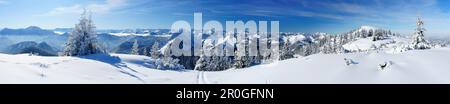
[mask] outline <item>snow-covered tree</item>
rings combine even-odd
[[[307,56],[315,53],[313,53],[313,52],[315,48],[315,47],[314,43],[308,43],[302,46],[302,50],[301,53],[302,51],[301,55],[303,56]]]
[[[204,70],[208,69],[208,65],[206,64],[208,64],[210,60],[208,56],[206,56],[203,50],[201,50],[201,54],[199,59],[197,60],[194,70],[200,70],[198,71],[203,70]]]
[[[234,57],[234,67],[239,69],[241,68],[245,68],[250,66],[251,64],[252,63],[250,58],[248,57],[250,56],[242,55],[237,55],[237,53]]]
[[[387,34],[388,33],[383,33],[383,31],[375,31],[375,32],[372,38],[372,41],[375,41],[384,39],[384,38],[383,34]]]
[[[171,43],[168,43],[166,49],[163,51],[162,52],[163,57],[162,58],[152,59],[155,60],[153,64],[155,64],[155,68],[163,70],[176,70],[185,69],[185,67],[184,66],[179,64],[180,59],[172,58],[170,49],[171,45]]]
[[[234,67],[239,69],[240,68],[244,68],[249,67],[252,63],[252,57],[249,56],[249,51],[248,53],[249,47],[249,39],[247,36],[246,39],[243,41],[239,41],[235,44],[238,45],[238,43],[240,47],[237,47],[236,51],[235,49],[234,62]],[[241,54],[238,52],[243,51],[244,51],[244,54]]]
[[[245,61],[243,56],[235,56],[234,61],[234,67],[238,69],[248,67],[245,65]]]
[[[135,55],[139,55],[139,47],[138,49],[139,46],[137,40],[134,40],[134,42],[132,46],[132,48],[130,52],[130,54]]]
[[[361,32],[358,37],[362,38],[366,38],[367,37],[369,33],[364,29],[362,30],[361,31]]]
[[[203,49],[202,48],[200,57],[197,61],[194,70],[205,71],[220,71],[225,70],[231,67],[231,63],[228,56],[225,56],[225,51],[221,51],[217,50],[217,48],[221,48],[210,44],[204,44],[203,47],[208,47]],[[205,54],[208,54],[212,56],[208,56]]]
[[[280,53],[280,60],[284,60],[289,59],[294,57],[294,53],[290,47],[290,39],[287,39],[284,43],[282,49]]]
[[[149,56],[149,53],[147,48],[146,46],[143,50],[143,55],[145,56]]]
[[[155,63],[157,69],[166,70],[176,70],[185,69],[185,67],[184,66],[179,64],[179,62],[180,60],[175,58],[169,57],[171,56],[167,56],[161,59],[153,59],[156,60]]]
[[[92,54],[104,53],[106,52],[102,49],[101,49],[97,42],[97,35],[95,31],[95,27],[90,14],[89,17],[86,17],[86,9],[81,16],[79,23],[75,25],[74,29],[70,33],[65,47],[61,55],[66,56],[80,56]]]
[[[219,56],[218,58],[219,58],[218,64],[219,70],[224,70],[228,69],[232,67],[232,61],[229,56],[225,56],[225,52],[223,56]]]
[[[374,35],[374,31],[371,29],[370,29],[367,35],[367,37],[370,37]]]
[[[155,42],[152,46],[151,52],[150,53],[151,57],[155,59],[159,58],[161,54],[160,55],[159,48],[159,43],[157,42]]]
[[[430,47],[429,43],[425,40],[425,38],[424,34],[425,28],[423,27],[424,23],[419,17],[417,20],[416,26],[417,25],[416,31],[413,37],[412,38],[412,42],[410,46],[410,48],[415,49],[429,49]]]

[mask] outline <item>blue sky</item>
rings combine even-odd
[[[324,32],[336,34],[345,32],[363,25],[369,25],[378,27],[391,29],[392,31],[410,35],[415,27],[415,19],[419,13],[426,23],[425,26],[428,30],[428,34],[437,35],[446,35],[450,36],[450,0],[41,0],[37,1],[23,0],[0,0],[0,27],[17,28],[21,28],[33,25],[45,28],[72,27],[77,21],[84,7],[93,11],[93,18],[98,28],[105,29],[146,28],[169,28],[174,21],[181,20],[187,20],[193,24],[192,20],[194,11],[203,13],[204,22],[211,20],[217,20],[223,23],[227,20],[244,20],[267,21],[276,20],[280,21],[280,31],[299,32]]]

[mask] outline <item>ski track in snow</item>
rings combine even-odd
[[[197,83],[200,84],[209,84],[209,81],[207,79],[207,75],[206,77],[205,71],[198,71],[197,78]]]

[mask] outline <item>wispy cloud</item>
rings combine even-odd
[[[308,17],[316,17],[325,18],[332,19],[336,19],[340,20],[345,18],[344,16],[331,14],[325,13],[312,12],[304,11],[297,11],[297,14],[293,14],[297,16]]]
[[[86,7],[88,9],[93,11],[91,12],[103,13],[107,13],[117,8],[119,8],[126,5],[127,1],[128,0],[105,0],[107,1],[103,4],[91,4]]]
[[[96,3],[84,5],[79,4],[75,4],[71,6],[65,6],[57,7],[46,13],[42,14],[42,16],[52,16],[68,14],[78,14],[82,13],[84,9],[86,9],[94,13],[98,13],[105,14],[110,12],[114,10],[124,6],[127,5],[127,0],[106,0],[105,2],[101,3]]]
[[[46,13],[42,14],[42,16],[53,16],[67,14],[77,13],[78,14],[82,12],[83,11],[83,7],[81,5],[77,4],[76,5],[65,7],[59,7],[55,8],[52,10]]]

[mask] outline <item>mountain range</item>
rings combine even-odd
[[[13,29],[7,28],[0,30],[0,52],[11,54],[16,54],[21,53],[28,52],[43,53],[40,55],[56,55],[57,52],[63,50],[69,34],[72,29],[70,28],[43,29],[39,27],[35,26],[31,26],[26,28]],[[131,46],[131,42],[135,40],[139,41],[140,50],[143,50],[147,47],[149,50],[152,44],[156,42],[164,44],[172,37],[168,29],[134,29],[136,30],[129,29],[117,30],[109,29],[103,29],[101,30],[97,30],[97,38],[100,45],[108,51],[115,53],[128,53]],[[41,50],[41,47],[34,47],[40,44],[45,44],[51,47],[52,51],[48,52]],[[22,46],[24,47],[11,48],[17,46]],[[141,35],[143,34],[149,34],[147,35]],[[120,34],[122,35],[115,35]]]
[[[46,43],[45,42],[37,43],[33,41],[26,41],[22,42],[19,43],[15,44],[14,44],[6,48],[7,49],[3,52],[14,54],[31,53],[43,56],[55,56],[57,55],[57,51],[52,47]]]

